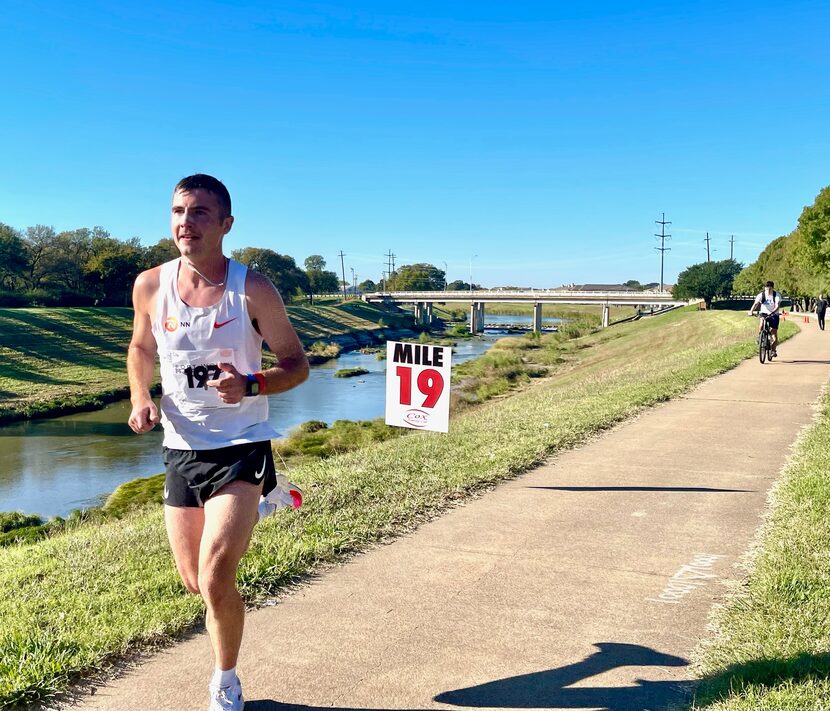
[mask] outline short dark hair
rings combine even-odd
[[[768,280],[765,284],[765,286],[770,288],[774,288],[774,282],[770,280]]]
[[[174,188],[174,193],[179,192],[190,192],[197,189],[202,189],[214,195],[218,200],[223,219],[232,215],[231,202],[230,194],[224,184],[214,177],[204,174],[194,174],[180,180]]]

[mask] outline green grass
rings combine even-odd
[[[317,340],[325,340],[334,336],[345,335],[355,331],[372,331],[383,327],[392,328],[410,328],[412,324],[412,316],[393,309],[388,309],[380,305],[366,303],[359,300],[351,300],[336,305],[290,306],[288,310],[292,323],[303,341],[309,344]]]
[[[100,407],[103,403],[122,397],[127,393],[126,354],[132,327],[132,310],[127,308],[31,308],[19,309],[1,308],[0,313],[0,422],[63,410]]]
[[[352,368],[346,368],[337,370],[334,374],[334,377],[343,378],[347,378],[354,377],[366,374],[370,372],[369,370],[361,367],[356,367]]]
[[[705,648],[699,671],[706,679],[697,692],[694,708],[723,711],[824,711],[830,707],[830,394],[824,393],[816,422],[800,439],[782,478],[772,495],[772,507],[763,530],[748,579],[717,617],[717,637]]]
[[[287,462],[290,467],[315,459],[326,458],[362,449],[372,444],[408,435],[412,430],[387,426],[381,418],[368,421],[360,421],[336,420],[330,427],[325,423],[317,421],[306,422],[291,432],[287,438],[274,442],[274,448],[278,461]]]
[[[316,341],[309,346],[306,350],[306,354],[310,364],[319,364],[337,358],[340,354],[342,349],[337,343],[328,343],[321,341]]]
[[[17,419],[53,415],[98,408],[107,403],[128,396],[126,354],[131,335],[133,312],[131,308],[0,308],[0,424]],[[317,341],[358,331],[378,330],[381,320],[387,327],[400,328],[411,325],[411,318],[377,305],[352,300],[340,305],[288,307],[289,315],[302,340],[311,346],[313,356],[331,357],[332,349],[312,345]]]
[[[291,476],[308,494],[302,510],[283,512],[257,526],[251,547],[240,568],[239,581],[244,597],[251,603],[272,596],[296,579],[386,537],[404,532],[467,495],[535,466],[554,451],[574,445],[649,406],[684,392],[701,380],[731,367],[755,352],[753,321],[729,312],[674,313],[657,320],[647,320],[596,333],[574,342],[568,360],[555,377],[538,381],[510,397],[470,409],[453,420],[449,434],[419,433],[365,447],[361,450],[306,463],[291,470]],[[149,507],[100,524],[69,526],[66,532],[35,544],[0,549],[0,706],[46,698],[65,688],[77,674],[105,669],[113,658],[135,649],[172,639],[202,618],[200,599],[185,593],[172,564],[159,507]]]

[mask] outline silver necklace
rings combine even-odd
[[[200,271],[188,260],[184,258],[184,260],[188,267],[198,275],[210,285],[214,287],[219,287],[224,286],[227,276],[227,259],[224,266],[226,266],[225,273],[225,278],[220,282],[215,282],[210,279],[206,276]]]

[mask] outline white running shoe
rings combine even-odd
[[[228,686],[209,685],[210,702],[209,711],[243,711],[244,707],[244,701],[240,682],[238,680]]]
[[[276,474],[277,483],[276,486],[267,496],[261,496],[258,509],[260,520],[272,515],[278,510],[285,507],[291,507],[298,510],[301,507],[303,499],[303,492],[298,486],[292,483],[283,474]]]

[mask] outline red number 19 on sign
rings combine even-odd
[[[444,383],[443,376],[435,369],[425,369],[420,372],[417,378],[417,389],[426,397],[420,407],[432,408],[437,403],[443,391]],[[400,394],[399,401],[401,405],[411,405],[412,395],[412,368],[398,365],[396,369],[396,374],[400,380]]]

